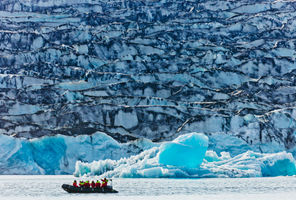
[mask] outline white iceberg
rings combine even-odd
[[[208,151],[205,159],[199,170],[197,170],[199,177],[230,177],[234,178],[251,177],[260,177],[283,176],[291,176],[296,174],[296,163],[291,153],[284,152],[274,153],[259,153],[251,151],[246,152],[233,157],[232,158],[228,152],[222,152],[220,158],[214,151]]]

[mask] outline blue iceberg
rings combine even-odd
[[[228,152],[222,152],[220,158],[216,153],[212,151],[207,151],[206,155],[207,154],[201,167],[197,172],[200,177],[229,177],[233,178],[252,177],[260,177],[283,176],[290,176],[296,174],[296,163],[294,158],[292,154],[287,152],[269,153],[261,153],[250,151],[243,153],[233,157],[232,158]]]
[[[160,146],[158,158],[160,164],[177,166],[181,167],[194,168],[198,167],[203,161],[206,152],[208,147],[208,137],[203,134],[193,133],[183,135],[174,140],[175,141],[165,143]]]

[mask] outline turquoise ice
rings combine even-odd
[[[171,142],[157,143],[153,143],[148,140],[139,140],[132,143],[121,144],[117,142],[109,136],[100,132],[90,136],[85,135],[75,137],[59,135],[55,136],[29,140],[2,135],[0,135],[0,174],[70,174],[74,172],[74,176],[93,175],[97,175],[111,177],[134,178],[192,178],[215,177],[232,177],[236,178],[247,177],[286,176],[296,175],[296,167],[295,160],[292,154],[284,151],[272,153],[261,153],[243,148],[243,152],[237,154],[237,149],[229,148],[227,152],[213,150],[208,148],[208,137],[201,133],[190,133],[180,136]],[[144,151],[138,154],[136,152],[127,153],[131,146],[141,147]]]
[[[98,175],[110,177],[131,178],[192,178],[215,177],[230,177],[234,178],[251,177],[286,176],[296,175],[296,165],[295,160],[292,154],[287,152],[269,153],[261,153],[249,151],[239,154],[235,156],[231,156],[231,152],[220,152],[219,156],[214,150],[207,150],[208,144],[208,139],[204,134],[198,133],[191,133],[180,136],[171,142],[162,143],[159,147],[154,147],[143,152],[138,155],[127,158],[123,158],[119,160],[107,160],[95,161],[91,163],[85,163],[78,161],[76,164],[74,176],[90,175],[91,176]]]
[[[159,155],[158,154],[160,164],[176,166],[190,168],[194,168],[198,167],[202,163],[206,153],[208,146],[208,137],[203,134],[195,133],[191,133],[189,134],[183,135],[175,139],[174,141],[165,143],[160,146]]]

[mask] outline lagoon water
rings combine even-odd
[[[159,199],[208,200],[222,200],[243,199],[270,200],[274,199],[291,200],[296,198],[296,177],[283,177],[261,178],[235,178],[237,179],[223,178],[195,179],[113,179],[113,185],[114,189],[118,190],[119,194],[70,194],[65,192],[60,186],[64,183],[70,183],[74,180],[74,176],[35,176],[27,175],[23,176],[17,175],[11,176],[0,176],[0,199],[29,200],[43,200],[47,199],[52,200],[72,200],[85,199],[89,200],[100,199],[108,200],[110,199],[119,200],[144,199],[146,200]],[[97,177],[93,177],[95,180]]]

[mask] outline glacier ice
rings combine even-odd
[[[222,0],[218,2],[208,1],[185,1],[169,0],[148,2],[124,0],[120,3],[115,0],[106,1],[74,0],[22,0],[18,1],[2,0],[0,4],[1,38],[0,74],[0,133],[17,137],[32,138],[58,134],[67,135],[92,134],[98,131],[104,131],[121,143],[144,137],[156,141],[166,141],[188,132],[203,132],[211,139],[211,134],[228,134],[242,140],[245,148],[249,145],[254,146],[256,151],[269,152],[265,145],[278,143],[282,152],[296,147],[295,126],[295,66],[295,1],[275,0],[256,1],[252,0],[234,1]],[[229,151],[232,157],[234,151]]]
[[[76,137],[59,135],[53,136],[46,136],[41,138],[31,139],[29,140],[21,138],[16,138],[9,136],[0,134],[0,174],[72,174],[74,171],[75,164],[77,160],[87,162],[91,162],[95,160],[104,160],[108,158],[118,160],[124,155],[132,155],[147,148],[151,148],[157,145],[145,139],[135,141],[134,143],[120,144],[109,136],[101,132],[98,132],[90,136],[86,135],[81,135]]]
[[[208,137],[203,134],[191,133],[190,134],[186,134],[178,137],[174,141],[165,143],[160,146],[158,158],[159,158],[159,162],[160,164],[191,168],[198,167],[203,161],[206,151],[208,147]]]
[[[213,150],[207,150],[208,142],[205,135],[194,133],[181,136],[173,141],[163,144],[158,147],[154,147],[143,152],[138,155],[127,158],[123,158],[117,161],[108,159],[108,160],[95,161],[91,163],[84,163],[80,161],[76,163],[74,175],[79,176],[87,175],[91,176],[98,175],[110,177],[133,178],[190,178],[213,177],[248,177],[277,176],[296,175],[296,163],[294,158],[291,153],[284,152],[272,153],[259,153],[251,151],[247,151],[238,155],[232,157],[229,152],[221,152],[219,157]],[[204,159],[201,164],[200,159]]]
[[[53,136],[48,136],[29,140],[0,134],[0,174],[70,174],[74,172],[74,176],[93,175],[99,175],[113,177],[144,177],[148,178],[167,177],[175,178],[180,177],[196,178],[197,177],[254,177],[267,176],[296,175],[295,161],[291,153],[283,152],[276,146],[266,146],[270,151],[275,153],[262,154],[257,152],[249,146],[242,145],[241,141],[235,137],[218,135],[214,136],[215,140],[209,141],[205,135],[196,133],[192,133],[180,136],[171,142],[159,143],[154,143],[146,139],[142,139],[127,143],[119,143],[109,136],[101,132],[98,132],[90,136],[86,135],[81,135],[76,137],[59,135]],[[227,143],[233,143],[233,146],[224,147],[223,141]],[[241,151],[237,150],[241,147]]]
[[[285,150],[296,154],[296,116],[295,63],[296,1],[277,0],[211,1],[185,1],[169,0],[144,2],[125,0],[121,1],[59,0],[22,0],[18,1],[2,0],[0,4],[1,37],[0,68],[0,133],[17,137],[33,138],[52,135],[58,136],[29,140],[17,139],[1,136],[11,147],[1,142],[0,150],[5,156],[0,158],[1,173],[16,173],[21,172],[49,174],[56,173],[72,173],[77,159],[85,162],[110,159],[117,160],[123,156],[131,156],[148,147],[137,142],[137,150],[132,146],[136,143],[121,144],[105,138],[112,151],[103,152],[104,145],[95,141],[100,136],[94,133],[101,130],[122,143],[145,137],[155,141],[166,141],[171,140],[182,134],[194,131],[205,133],[209,138],[209,148],[220,156],[211,158],[206,154],[205,159],[216,160],[228,152],[231,158],[250,152],[277,153]],[[143,174],[149,177],[155,169],[159,177],[165,174],[161,165],[154,168],[143,168]],[[176,150],[184,146],[172,144],[166,144],[165,152]],[[74,135],[93,134],[93,136],[65,137],[60,135]],[[166,162],[161,158],[159,163],[177,165],[176,161],[170,163],[166,157]],[[147,141],[141,140],[151,147],[158,146]],[[196,161],[195,167],[201,163]],[[133,153],[127,153],[131,148]],[[6,149],[9,153],[3,153]]]

